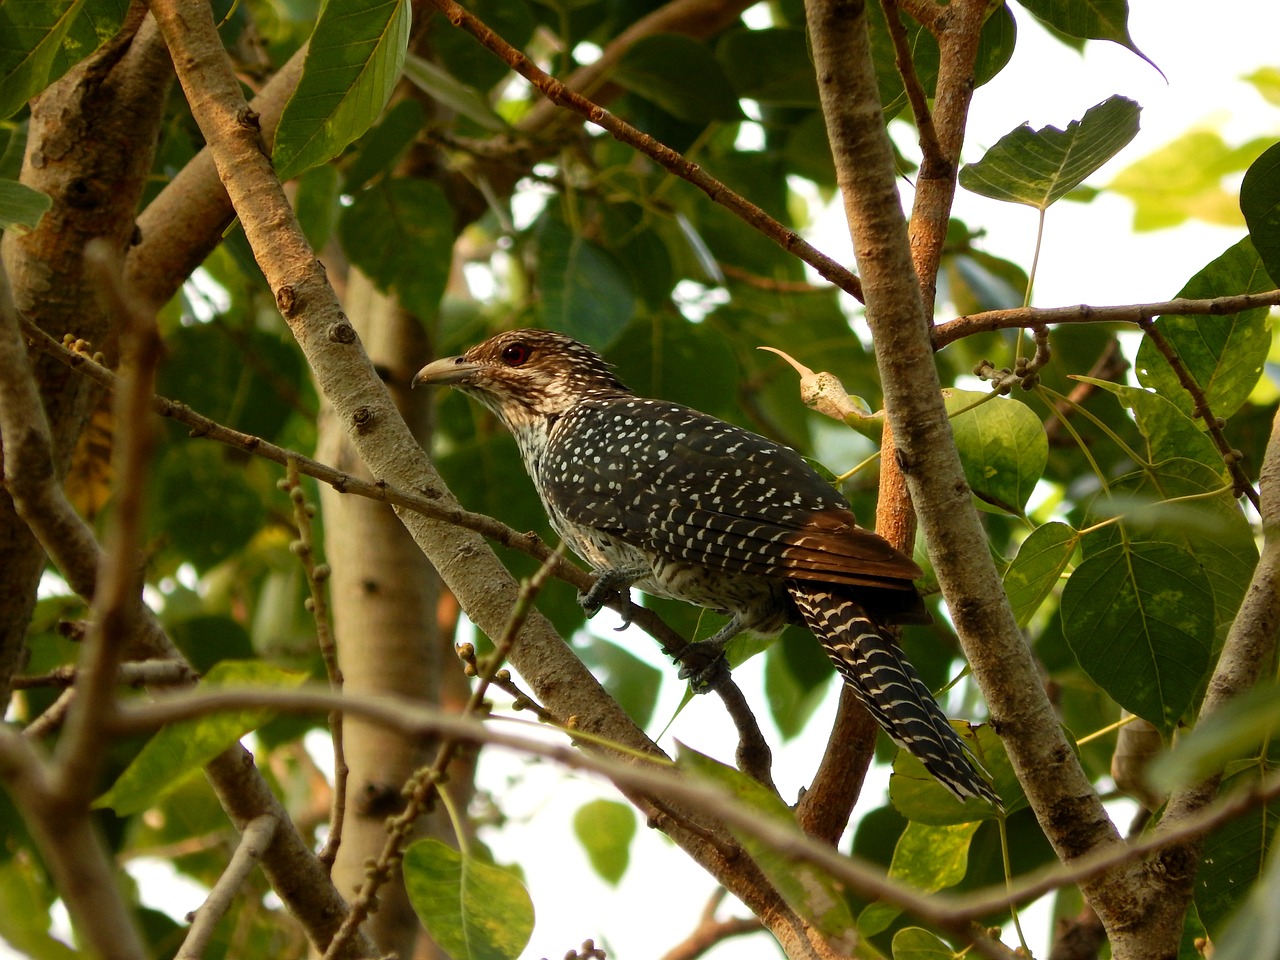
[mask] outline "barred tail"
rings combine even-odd
[[[893,640],[885,636],[856,601],[829,590],[794,581],[790,586],[792,596],[805,621],[845,681],[890,737],[922,762],[927,771],[961,801],[976,795],[998,806],[1001,800],[977,768],[964,744],[919,676]]]

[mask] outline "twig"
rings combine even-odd
[[[119,685],[134,687],[180,685],[188,684],[198,679],[198,673],[187,663],[163,660],[150,660],[146,661],[121,663],[117,671],[117,681]],[[42,687],[70,687],[75,683],[77,668],[64,664],[42,675],[14,677],[12,683],[13,689],[28,689]]]
[[[331,629],[325,585],[331,575],[329,566],[315,561],[312,522],[315,507],[307,502],[305,492],[300,482],[297,460],[289,457],[286,467],[286,476],[280,487],[289,493],[299,537],[291,546],[291,551],[299,558],[307,578],[310,595],[305,604],[315,623],[319,648],[331,689],[341,693],[344,680],[338,661],[337,646]],[[345,760],[342,713],[334,711],[328,717],[334,760],[334,776],[328,837],[318,858],[325,869],[331,871],[340,845],[345,817],[347,784],[349,768]]]
[[[245,827],[233,856],[202,905],[187,918],[192,922],[188,933],[173,960],[202,960],[219,921],[225,914],[250,873],[260,860],[264,851],[270,844],[278,825],[276,817],[265,815],[254,819]]]
[[[467,32],[537,88],[551,101],[576,113],[607,131],[616,139],[649,157],[669,172],[703,190],[711,200],[723,206],[752,227],[812,267],[823,277],[860,301],[862,297],[861,282],[849,270],[819,251],[801,237],[680,154],[622,120],[540,69],[520,51],[508,43],[483,22],[452,0],[432,0],[436,7],[456,26]]]
[[[1245,474],[1242,466],[1243,454],[1230,446],[1223,431],[1225,421],[1213,415],[1206,395],[1182,361],[1175,348],[1155,325],[1152,319],[1146,318],[1139,321],[1139,325],[1149,339],[1173,370],[1180,384],[1192,399],[1193,407],[1193,417],[1202,419],[1210,436],[1222,456],[1234,482],[1234,496],[1246,495],[1255,508],[1260,510],[1260,501],[1258,493]]]
[[[1029,307],[987,311],[960,317],[938,325],[933,330],[933,347],[938,350],[957,340],[979,333],[1003,329],[1024,328],[1038,324],[1093,323],[1117,322],[1135,324],[1164,315],[1228,315],[1251,309],[1280,304],[1280,289],[1255,294],[1245,294],[1207,299],[1177,299],[1152,303],[1102,306],[1077,305],[1047,308]]]
[[[925,894],[884,877],[883,869],[840,854],[831,847],[737,801],[721,787],[675,774],[665,765],[624,762],[605,755],[506,732],[471,717],[461,717],[400,698],[344,693],[341,697],[313,685],[292,689],[232,688],[167,695],[151,702],[123,705],[109,724],[114,733],[144,733],[169,723],[229,710],[261,706],[288,713],[305,714],[340,709],[415,738],[445,737],[463,744],[487,745],[543,757],[573,769],[599,773],[620,786],[694,806],[758,837],[782,854],[819,866],[863,897],[883,900],[950,930],[1069,885],[1078,884],[1127,863],[1137,861],[1210,830],[1280,796],[1280,771],[1190,816],[1173,828],[1160,827],[1134,840],[1119,843],[1081,857],[1068,865],[1054,864],[1020,879],[1009,888],[1002,884],[963,895]]]
[[[25,727],[22,732],[24,737],[33,740],[38,740],[60,729],[65,721],[67,713],[75,696],[74,686],[64,690],[48,708]]]
[[[122,286],[120,261],[106,241],[92,241],[85,249],[85,263],[122,326],[122,353],[130,369],[124,390],[116,394],[114,416],[119,428],[116,437],[116,474],[119,480],[113,528],[102,563],[91,608],[91,628],[82,649],[76,684],[76,696],[69,709],[64,736],[59,740],[53,777],[57,792],[71,805],[87,803],[97,788],[97,776],[104,754],[101,720],[114,706],[117,669],[137,624],[136,607],[141,585],[138,557],[146,489],[146,474],[154,446],[153,423],[146,414],[153,388],[154,376],[163,348],[153,316],[127,300]]]
[[[697,925],[687,937],[664,954],[660,960],[696,960],[713,947],[730,938],[760,931],[764,928],[757,917],[716,919],[715,912],[723,900],[726,891],[721,886],[710,897]]]
[[[947,161],[939,144],[926,94],[921,84],[912,59],[907,33],[899,12],[897,0],[880,0],[895,54],[895,64],[902,79],[917,129],[924,165],[945,165]]]
[[[446,736],[439,746],[432,765],[415,773],[405,786],[406,806],[401,812],[388,820],[386,841],[377,859],[367,866],[365,880],[350,907],[350,911],[325,951],[324,960],[335,957],[376,906],[377,891],[392,875],[417,819],[430,809],[437,791],[446,778],[448,767],[461,743],[459,739]],[[561,557],[562,548],[558,548],[528,580],[522,582],[517,600],[503,631],[495,642],[494,652],[479,669],[477,681],[461,713],[461,718],[471,717],[483,711],[489,685],[505,660],[533,606],[533,602]]]

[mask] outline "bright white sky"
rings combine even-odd
[[[1280,132],[1280,113],[1238,78],[1262,66],[1280,66],[1274,38],[1280,23],[1273,0],[1236,0],[1210,10],[1199,0],[1133,0],[1130,31],[1137,45],[1166,73],[1168,83],[1149,65],[1115,44],[1091,42],[1082,57],[1051,39],[1015,7],[1020,36],[1012,64],[975,96],[965,158],[974,161],[1001,136],[1023,122],[1061,127],[1114,93],[1131,97],[1144,107],[1137,139],[1090,183],[1104,186],[1116,172],[1197,125],[1217,129],[1232,143]],[[479,775],[481,785],[500,794],[509,825],[485,837],[499,861],[522,863],[537,912],[537,926],[523,960],[558,958],[591,937],[615,960],[655,960],[691,932],[714,888],[712,880],[658,834],[639,825],[628,872],[616,890],[606,888],[593,873],[571,832],[572,813],[591,798],[614,795],[608,788],[543,764],[528,764],[486,752]],[[1050,210],[1036,293],[1037,306],[1142,302],[1170,298],[1195,271],[1241,237],[1242,231],[1204,227],[1133,236],[1130,206],[1118,198],[1104,197],[1089,206],[1062,202]],[[961,193],[954,212],[972,226],[986,226],[990,252],[1029,265],[1037,226],[1034,210]],[[782,745],[762,705],[757,711],[775,748],[775,779],[788,801],[811,776],[835,705],[831,695],[810,728],[816,734],[811,742]],[[729,761],[735,738],[716,697],[695,699],[662,739],[669,748],[674,738]],[[161,870],[141,869],[145,899],[178,917],[198,906],[200,895]],[[775,960],[780,954],[770,937],[759,935],[727,942],[706,955],[711,960]],[[816,226],[812,239],[825,252],[848,263],[850,247],[840,213],[835,210]],[[758,660],[743,667],[736,676],[752,703],[765,703]],[[623,636],[640,656],[672,674],[648,638],[634,630]],[[665,687],[654,735],[674,710],[681,692],[674,678]],[[874,772],[860,811],[882,805],[887,774]],[[1034,952],[1047,953],[1047,926],[1041,916],[1026,923]],[[508,792],[511,777],[519,778],[519,789]],[[17,956],[0,944],[0,958]],[[724,904],[720,916],[735,912],[732,904]],[[607,631],[606,610],[596,623]]]

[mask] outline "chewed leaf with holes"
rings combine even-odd
[[[1003,137],[976,163],[964,165],[959,176],[960,185],[974,193],[994,199],[1025,204],[1043,210],[1078,186],[1089,176],[1119,152],[1138,133],[1140,105],[1124,97],[1114,96],[1088,110],[1080,121],[1070,121],[1065,130],[1049,126],[1035,131],[1026,123]]]

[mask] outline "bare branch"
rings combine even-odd
[[[204,902],[189,918],[192,923],[187,935],[174,960],[201,960],[219,921],[228,910],[250,873],[259,862],[266,848],[270,845],[279,821],[268,815],[263,815],[250,822],[243,831],[238,845],[230,861]]]

